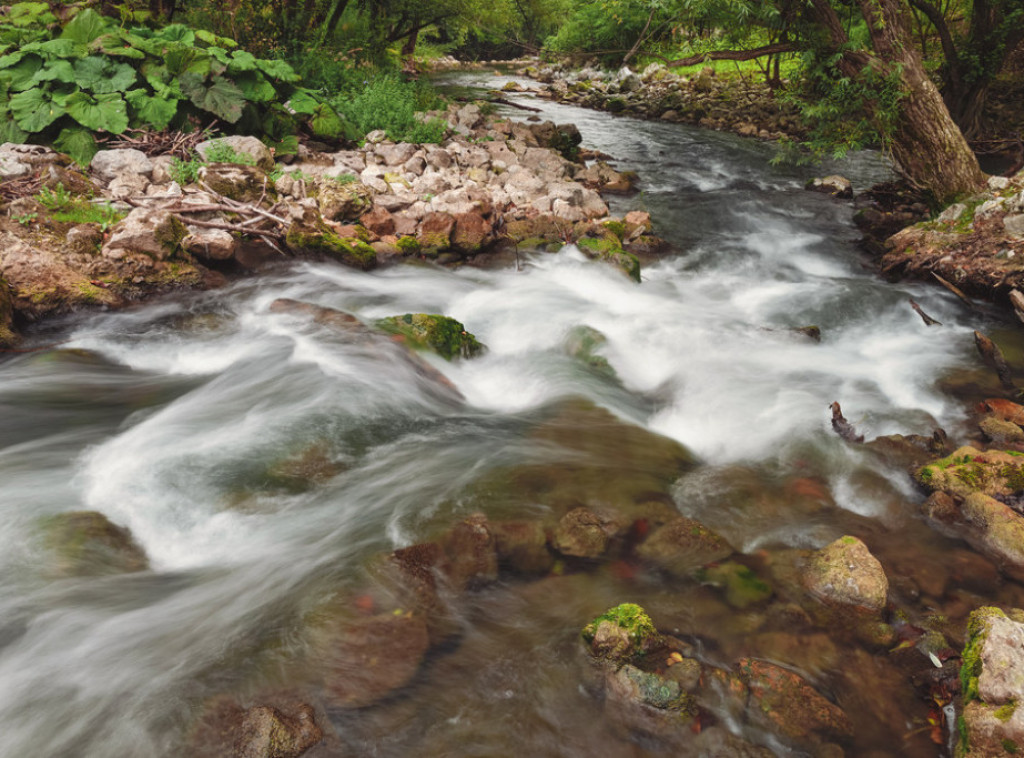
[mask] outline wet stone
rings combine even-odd
[[[680,517],[656,530],[637,548],[637,554],[646,561],[658,568],[676,577],[687,576],[702,566],[728,557],[734,552],[733,548],[719,535],[696,521],[685,517]]]
[[[453,589],[458,592],[478,587],[496,580],[498,573],[498,555],[496,549],[496,542],[485,516],[481,514],[474,514],[458,524],[442,539],[441,543],[447,558],[443,570]]]
[[[612,538],[624,532],[627,525],[613,515],[596,512],[584,506],[569,511],[560,521],[553,536],[553,545],[556,550],[566,556],[589,559],[601,558],[609,548]]]
[[[870,611],[880,611],[887,603],[888,581],[880,563],[859,539],[849,536],[844,536],[822,549],[813,553],[804,569],[803,583],[813,595],[827,603],[844,606],[852,606]]]
[[[340,708],[358,708],[373,704],[405,686],[415,677],[429,647],[429,637],[426,623],[418,614],[400,613],[382,614],[348,622],[323,653],[319,666],[323,672],[326,691],[331,705]]]
[[[495,539],[495,545],[500,564],[515,573],[527,575],[546,574],[554,565],[554,557],[548,548],[546,531],[540,523],[524,521],[509,521],[507,522],[493,522],[490,527]]]
[[[46,544],[56,555],[55,573],[61,576],[83,576],[143,571],[148,568],[148,561],[142,549],[135,541],[128,529],[113,524],[103,514],[93,511],[77,511],[58,514],[45,520],[44,524]]]

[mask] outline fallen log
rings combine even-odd
[[[995,370],[1003,387],[1009,390],[1016,390],[1012,370],[1006,361],[1000,349],[990,338],[975,330],[974,336],[977,349],[986,365]]]

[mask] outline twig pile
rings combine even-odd
[[[118,135],[111,135],[97,139],[106,149],[119,149],[130,148],[139,150],[149,156],[170,155],[186,161],[191,158],[197,145],[211,138],[213,133],[214,123],[202,130],[187,132],[172,130],[157,131],[142,129],[134,130]]]
[[[41,174],[39,172],[14,179],[10,179],[0,183],[0,202],[9,202],[19,198],[33,195],[38,193],[42,189],[43,181]]]

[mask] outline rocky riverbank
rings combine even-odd
[[[625,66],[614,73],[594,68],[571,69],[562,65],[545,66],[535,63],[515,66],[518,72],[539,82],[538,96],[616,114],[688,124],[768,140],[801,140],[806,133],[794,107],[779,100],[763,80],[749,77],[720,77],[708,66],[692,76],[678,74],[658,63],[652,63],[638,73]],[[512,84],[510,89],[518,89],[518,85]]]
[[[486,118],[475,104],[449,109],[449,137],[440,145],[393,144],[376,132],[358,149],[329,153],[304,151],[294,163],[276,163],[269,148],[253,138],[223,138],[198,145],[198,157],[190,162],[129,148],[100,151],[86,173],[74,169],[67,158],[40,146],[6,144],[0,147],[0,171],[6,183],[0,219],[0,341],[12,343],[16,331],[43,318],[85,307],[117,307],[168,290],[217,287],[229,278],[288,260],[333,260],[365,270],[411,257],[452,265],[500,250],[543,250],[574,242],[589,257],[611,262],[639,281],[639,256],[660,252],[666,245],[652,234],[649,216],[640,212],[612,220],[600,193],[630,191],[633,179],[598,161],[588,166],[578,161],[579,130],[550,123],[520,124]],[[100,210],[103,220],[81,222],[83,215]]]

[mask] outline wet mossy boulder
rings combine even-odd
[[[467,331],[464,325],[456,320],[442,315],[417,313],[385,318],[374,323],[378,329],[400,338],[410,348],[432,351],[449,361],[457,357],[470,358],[483,352],[484,346],[476,340],[475,336]]]
[[[735,552],[725,539],[699,522],[686,517],[681,516],[655,530],[637,549],[637,555],[655,567],[677,578],[689,576],[702,566],[725,559]]]
[[[345,238],[341,237],[321,220],[317,219],[312,223],[294,222],[287,231],[285,241],[289,249],[296,254],[317,259],[332,259],[357,269],[369,270],[375,267],[377,263],[376,252],[369,244],[357,237]]]
[[[55,574],[62,576],[88,576],[142,571],[148,569],[148,561],[143,550],[135,541],[128,529],[114,524],[101,513],[93,511],[76,511],[58,514],[45,519],[43,523],[45,544],[56,556]]]
[[[887,605],[888,581],[882,566],[861,540],[851,536],[844,536],[810,555],[802,574],[803,584],[815,597],[830,605],[850,606],[872,612],[879,612]]]
[[[277,197],[274,185],[265,171],[257,166],[231,163],[212,163],[199,168],[198,179],[215,193],[239,202],[250,203],[268,199],[272,200]]]
[[[609,509],[601,509],[595,510],[581,506],[567,512],[559,522],[554,532],[552,542],[555,549],[564,556],[588,559],[598,559],[607,552],[613,539],[624,535],[632,523],[621,514]]]
[[[650,617],[641,606],[631,603],[624,603],[610,609],[596,618],[584,627],[581,634],[591,656],[617,664],[622,664],[635,658],[644,656],[652,652],[662,645],[662,639]]]
[[[1008,613],[995,607],[982,607],[972,613],[967,624],[967,640],[963,651],[960,678],[964,709],[959,724],[959,740],[956,751],[957,758],[988,758],[1017,755],[1024,749],[1024,706],[1019,705],[1024,697],[1024,611],[1014,609]]]
[[[930,490],[946,492],[957,497],[964,498],[973,493],[982,493],[991,497],[1010,496],[1024,491],[1024,454],[994,450],[981,451],[965,445],[946,457],[922,467],[917,472],[917,479]]]
[[[576,240],[576,246],[583,254],[592,259],[611,263],[627,274],[631,278],[637,282],[641,281],[640,265],[639,260],[634,254],[627,252],[623,249],[621,240],[610,230],[604,230],[604,233],[597,236],[583,236]]]
[[[606,358],[597,352],[607,343],[607,338],[598,330],[585,325],[579,325],[570,330],[564,342],[565,351],[568,355],[581,363],[594,373],[616,381],[618,376]]]
[[[495,539],[495,544],[500,566],[514,573],[524,575],[541,575],[550,571],[555,561],[554,556],[548,548],[547,532],[541,523],[533,521],[500,521],[491,523],[491,530]]]
[[[734,561],[727,561],[717,564],[713,564],[698,571],[697,578],[701,583],[718,588],[722,591],[727,602],[736,609],[743,609],[769,599],[773,594],[772,588],[758,577],[750,568]]]

